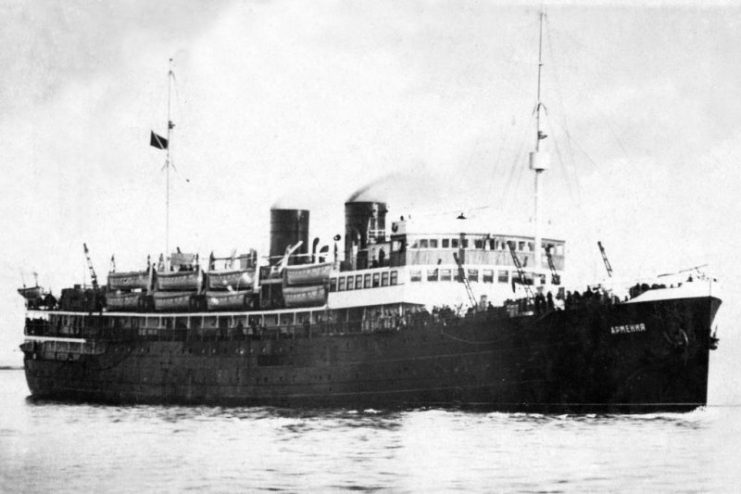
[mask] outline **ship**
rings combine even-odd
[[[576,413],[637,413],[692,410],[707,404],[709,355],[719,344],[712,325],[721,303],[717,281],[698,270],[677,273],[674,279],[649,277],[622,285],[601,283],[577,289],[566,286],[566,240],[541,231],[538,205],[540,176],[550,165],[539,144],[546,137],[540,126],[541,101],[538,84],[536,144],[528,163],[535,176],[535,232],[523,231],[460,216],[437,221],[392,216],[387,198],[364,191],[352,194],[344,204],[345,232],[324,245],[310,237],[310,209],[271,207],[269,254],[260,258],[253,249],[244,255],[214,256],[203,267],[199,255],[178,250],[133,270],[118,272],[112,267],[104,284],[100,284],[90,262],[91,286],[78,285],[63,289],[59,299],[37,287],[20,289],[27,302],[23,350],[25,374],[33,400],[238,406],[390,408],[462,406],[509,412]],[[169,143],[173,126],[168,116],[167,140],[152,133],[152,146],[168,150],[167,168],[169,188]],[[600,243],[608,275],[612,270]]]

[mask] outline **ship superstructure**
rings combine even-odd
[[[710,328],[719,303],[714,280],[697,278],[670,287],[656,284],[633,287],[626,300],[607,290],[564,291],[564,241],[545,237],[540,248],[547,254],[538,269],[534,264],[534,238],[473,226],[459,219],[432,227],[406,219],[386,222],[387,204],[349,201],[346,205],[345,259],[336,258],[326,249],[300,248],[309,244],[308,210],[271,210],[271,254],[265,264],[258,265],[255,254],[225,259],[221,270],[212,255],[205,270],[194,255],[175,252],[167,262],[151,263],[143,270],[109,274],[107,287],[66,289],[58,303],[30,302],[23,350],[29,386],[35,397],[116,402],[263,404],[290,406],[406,406],[470,404],[505,410],[600,411],[688,410],[706,403],[708,355],[717,342]]]

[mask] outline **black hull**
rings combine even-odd
[[[286,338],[230,339],[167,341],[144,339],[105,342],[105,352],[99,355],[50,355],[41,345],[25,349],[25,373],[33,398],[111,403],[206,404],[225,406],[245,406],[391,408],[433,406],[471,406],[489,410],[552,413],[643,413],[659,411],[688,411],[707,404],[708,353],[713,344],[710,327],[721,301],[708,297],[629,304],[588,306],[575,310],[549,312],[540,316],[504,317],[490,313],[438,322],[425,315],[403,329],[384,332],[332,334],[313,328],[313,334]]]

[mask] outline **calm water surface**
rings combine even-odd
[[[741,484],[741,410],[734,408],[710,408],[686,414],[657,414],[637,416],[553,416],[428,409],[396,412],[369,410],[299,410],[252,408],[128,406],[124,407],[29,402],[23,371],[0,371],[0,492],[201,491],[314,491],[374,490],[400,492],[439,491],[494,492],[655,491],[687,492],[732,491]]]

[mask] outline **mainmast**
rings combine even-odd
[[[535,250],[534,254],[535,266],[536,271],[542,269],[542,241],[540,207],[540,177],[541,173],[549,168],[549,162],[548,155],[540,151],[540,141],[548,137],[541,129],[541,110],[545,108],[541,100],[541,79],[543,63],[542,56],[543,23],[545,14],[542,10],[540,14],[539,33],[538,66],[537,97],[537,101],[535,110],[536,116],[536,133],[535,150],[530,152],[529,159],[530,169],[535,172],[534,209],[535,237]]]

